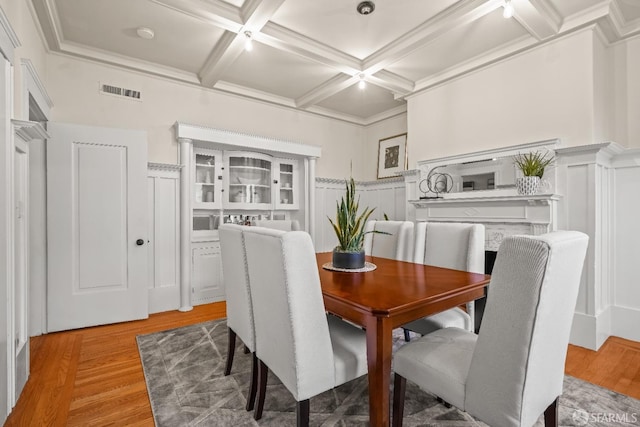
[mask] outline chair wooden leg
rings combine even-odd
[[[393,406],[393,413],[392,417],[393,427],[401,427],[403,423],[403,417],[404,403],[406,387],[406,379],[398,374],[396,373],[394,376]]]
[[[409,342],[410,340],[410,335],[409,330],[405,329],[403,329],[404,333],[404,336],[405,342]]]
[[[228,336],[227,359],[224,374],[226,377],[230,374],[233,362],[235,350],[236,338],[236,333],[230,328],[228,328]]]
[[[267,381],[268,377],[268,367],[258,358],[258,381],[257,400],[256,405],[254,411],[254,419],[259,420],[262,416],[263,409],[266,392]]]
[[[308,427],[309,425],[310,407],[310,403],[309,399],[297,402],[296,414],[297,423],[297,427]]]
[[[558,427],[558,402],[559,398],[556,398],[548,407],[545,411],[544,414],[545,423],[545,427]]]
[[[252,362],[251,379],[249,391],[247,399],[246,410],[249,411],[253,410],[255,402],[257,390],[258,376],[258,361],[255,351],[252,354]]]

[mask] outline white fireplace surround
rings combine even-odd
[[[513,196],[491,197],[445,198],[434,200],[413,200],[409,202],[415,207],[415,221],[435,221],[481,223],[485,225],[485,250],[496,251],[504,237],[517,234],[536,235],[543,234],[557,229],[557,203],[560,197],[556,195],[541,195],[539,196]]]
[[[445,158],[420,161],[417,168],[403,173],[407,198],[406,219],[417,221],[448,221],[482,223],[486,228],[486,250],[496,250],[504,237],[514,234],[536,235],[555,230],[577,230],[586,233],[590,239],[572,326],[571,343],[591,349],[598,349],[610,335],[640,341],[640,294],[636,271],[637,237],[640,233],[640,224],[634,219],[640,207],[640,200],[635,196],[640,178],[640,150],[627,149],[613,142],[569,147],[562,147],[559,139],[533,143]],[[432,168],[450,164],[458,164],[506,156],[537,149],[549,149],[555,151],[555,166],[544,172],[549,184],[544,194],[532,196],[519,196],[514,188],[444,194],[439,199],[421,199],[420,183]]]

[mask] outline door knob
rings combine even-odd
[[[144,240],[142,239],[137,239],[136,241],[136,245],[140,246],[144,244]]]

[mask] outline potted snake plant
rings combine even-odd
[[[375,209],[366,208],[361,212],[359,212],[359,197],[356,197],[356,186],[352,177],[346,184],[346,191],[340,202],[337,202],[337,209],[335,222],[329,218],[338,239],[339,244],[334,248],[332,258],[333,266],[337,268],[348,269],[356,269],[363,268],[365,264],[365,253],[363,249],[364,237],[365,233],[364,228],[368,219]]]

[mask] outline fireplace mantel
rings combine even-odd
[[[415,220],[420,221],[436,221],[482,223],[486,228],[486,240],[485,249],[495,251],[505,236],[516,234],[523,234],[540,235],[557,229],[557,206],[561,196],[554,194],[528,196],[512,195],[494,195],[487,191],[487,195],[473,194],[466,197],[464,193],[453,195],[446,195],[442,198],[412,200],[408,202],[415,207]]]

